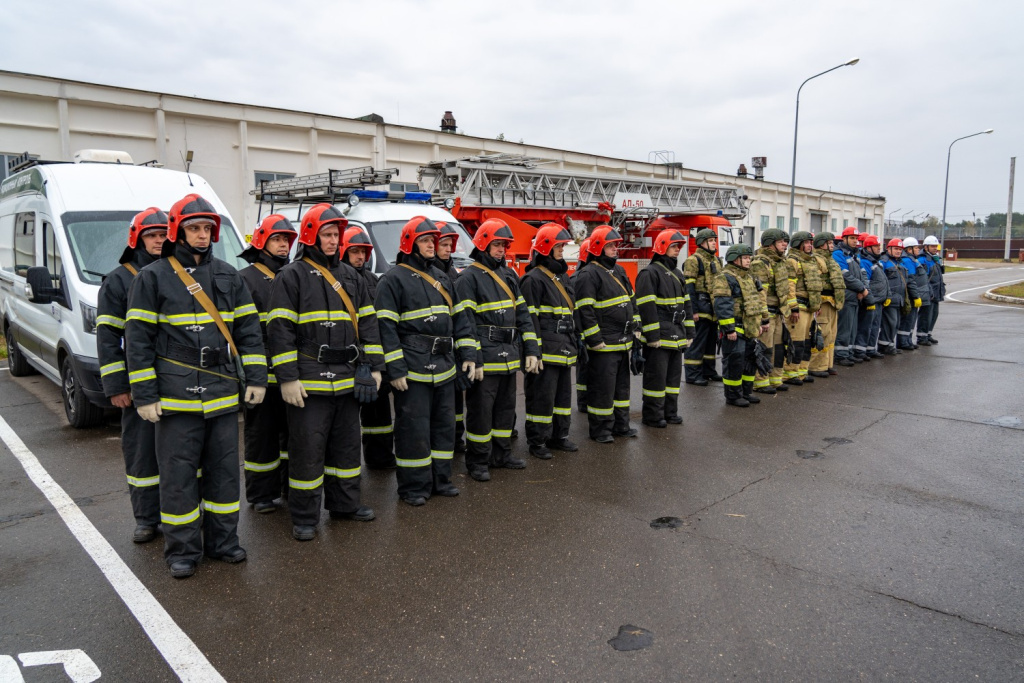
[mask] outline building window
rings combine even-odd
[[[760,231],[763,232],[769,229],[770,217],[766,215],[760,215]]]
[[[791,232],[795,232],[799,231],[799,217],[794,217],[790,220],[792,220],[791,227]]]
[[[261,185],[261,181],[271,181],[283,179],[294,178],[296,174],[292,173],[264,172],[257,171],[254,173],[255,181],[255,188],[260,189]]]
[[[837,230],[837,218],[832,218],[831,221],[831,230],[834,234]]]
[[[781,230],[785,230],[785,217],[783,216],[777,216],[777,229]]]

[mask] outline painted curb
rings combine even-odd
[[[983,296],[988,299],[1001,302],[1020,305],[1024,305],[1024,298],[1014,297],[996,294],[995,294],[993,289],[985,292]]]

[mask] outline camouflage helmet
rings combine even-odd
[[[793,248],[799,249],[803,242],[813,240],[815,236],[811,233],[806,231],[798,231],[791,236],[790,243]]]
[[[714,230],[707,228],[697,231],[695,238],[695,242],[698,246],[702,246],[708,239],[717,239],[718,235]]]
[[[761,235],[760,242],[762,247],[769,246],[780,240],[784,240],[788,243],[790,238],[786,232],[780,229],[773,228],[764,231]]]
[[[813,243],[814,247],[818,248],[825,245],[828,241],[833,241],[836,239],[833,233],[829,232],[822,232],[814,236]]]
[[[752,256],[752,250],[750,246],[745,244],[735,244],[730,246],[726,253],[725,260],[730,263],[742,256]]]

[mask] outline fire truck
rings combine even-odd
[[[540,225],[550,222],[565,226],[581,241],[598,224],[612,225],[622,234],[624,242],[619,261],[632,279],[651,257],[654,237],[663,229],[676,228],[692,239],[699,229],[709,228],[718,233],[721,254],[733,243],[753,239],[731,223],[746,216],[746,197],[738,187],[667,179],[642,178],[616,174],[590,174],[551,168],[552,161],[511,154],[489,154],[428,163],[419,168],[420,185],[432,195],[434,203],[443,203],[471,234],[485,219],[498,218],[508,223],[516,237],[508,253],[514,267],[521,273],[529,257],[531,241]],[[697,249],[694,240],[689,238],[681,259]]]

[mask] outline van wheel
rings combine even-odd
[[[73,364],[69,355],[63,360],[61,374],[61,390],[65,411],[69,424],[76,428],[86,428],[94,426],[100,423],[103,417],[103,409],[91,403],[85,394],[75,373]]]
[[[12,376],[20,377],[30,375],[35,373],[34,369],[27,361],[22,354],[16,342],[13,337],[12,331],[9,326],[5,331],[5,336],[8,359],[8,368]]]

